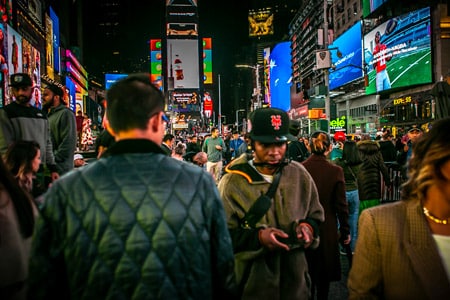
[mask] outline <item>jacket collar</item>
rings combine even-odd
[[[103,156],[105,157],[110,156],[123,154],[130,153],[160,153],[166,155],[162,148],[152,141],[145,139],[128,139],[126,140],[122,140],[117,142],[106,151]]]

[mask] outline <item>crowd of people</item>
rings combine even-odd
[[[33,88],[29,75],[13,73],[10,82],[15,101],[0,110],[0,245],[0,299],[328,299],[331,282],[340,280],[342,275],[340,255],[344,248],[351,261],[347,295],[351,299],[445,299],[450,293],[450,119],[435,120],[428,133],[416,126],[411,126],[400,145],[396,145],[387,129],[376,141],[364,134],[359,142],[321,131],[314,132],[308,137],[300,136],[300,125],[278,108],[259,108],[249,115],[249,132],[242,135],[236,131],[223,135],[214,126],[207,135],[178,136],[167,132],[168,119],[164,112],[164,95],[151,82],[148,74],[133,74],[119,80],[106,93],[107,108],[104,120],[105,130],[99,135],[95,146],[97,157],[89,162],[75,149],[83,140],[85,119],[77,118],[64,102],[60,85],[47,85],[42,96],[43,110],[29,105]],[[402,169],[401,201],[382,204],[381,186],[389,188],[393,185],[386,165],[394,160]]]

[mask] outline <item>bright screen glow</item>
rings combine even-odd
[[[332,65],[334,65],[334,70],[330,69],[329,80],[329,88],[332,90],[363,76],[362,67],[361,34],[361,22],[358,22],[348,30],[337,38],[330,46],[331,58]],[[338,51],[343,55],[340,59],[337,55]]]
[[[423,8],[397,17],[389,20],[376,28],[364,36],[364,60],[368,67],[369,85],[366,89],[366,94],[378,93],[390,89],[421,84],[432,83],[431,34],[430,8]],[[380,42],[377,47],[375,39],[378,33],[380,36]]]
[[[287,111],[290,109],[290,87],[292,83],[291,70],[291,65],[290,42],[283,42],[276,45],[273,49],[270,54],[270,80],[271,102],[271,107],[278,108]]]

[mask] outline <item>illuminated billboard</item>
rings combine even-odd
[[[363,17],[367,17],[368,15],[372,13],[377,9],[383,4],[389,1],[387,0],[363,0]]]
[[[331,53],[331,62],[333,67],[330,71],[329,76],[329,89],[333,90],[354,80],[362,77],[363,73],[362,71],[361,30],[361,22],[358,22],[341,35],[329,46]]]
[[[167,74],[174,79],[174,89],[197,89],[200,87],[199,68],[198,40],[176,39],[167,39],[167,57],[168,61],[167,66]]]
[[[210,38],[203,38],[203,66],[204,76],[203,80],[204,84],[212,84],[213,82],[212,61],[212,39]]]
[[[431,31],[430,8],[423,8],[391,19],[380,25],[364,36],[364,60],[368,67],[369,85],[366,89],[366,94],[378,93],[387,90],[397,88],[421,84],[432,83],[431,38]]]
[[[248,19],[249,23],[249,36],[252,37],[270,35],[274,34],[274,25],[273,21],[274,19],[274,15],[270,8],[259,10],[253,10],[249,11]]]
[[[120,79],[128,76],[128,74],[105,74],[105,89],[108,90],[111,86],[113,84]]]
[[[162,69],[162,50],[161,52],[162,46],[161,39],[151,39],[150,42],[150,66],[151,82],[161,90],[163,90]]]
[[[290,108],[290,87],[292,83],[291,69],[292,67],[290,50],[290,42],[283,42],[276,45],[272,50],[270,54],[270,80],[271,102],[271,107],[279,108],[287,112]]]

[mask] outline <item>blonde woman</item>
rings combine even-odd
[[[450,295],[450,130],[450,118],[434,122],[432,129],[417,140],[409,164],[409,178],[402,188],[402,200],[391,204],[386,204],[364,210],[360,216],[358,237],[353,262],[348,281],[349,299],[448,299]]]

